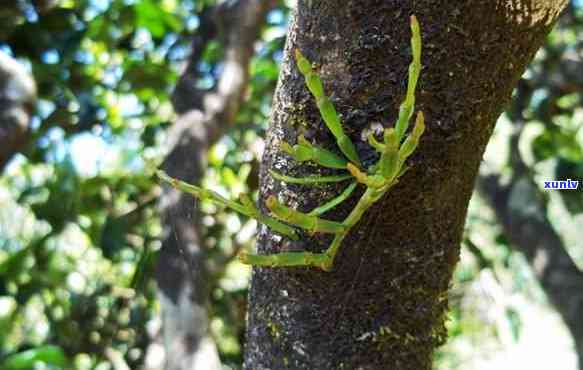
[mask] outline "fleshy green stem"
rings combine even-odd
[[[422,112],[418,113],[412,133],[404,137],[415,108],[415,92],[421,69],[421,37],[419,23],[413,15],[411,21],[412,38],[411,43],[413,57],[409,69],[408,83],[406,96],[399,109],[399,115],[394,128],[385,129],[382,144],[371,134],[368,138],[369,144],[380,153],[380,161],[369,167],[366,171],[362,169],[355,147],[343,130],[339,117],[331,101],[325,94],[321,79],[312,69],[310,62],[296,49],[296,57],[298,68],[304,77],[308,88],[314,97],[324,122],[336,139],[336,143],[348,161],[329,151],[313,145],[301,136],[293,147],[287,143],[282,143],[282,149],[299,162],[310,160],[324,167],[343,169],[349,170],[350,175],[316,176],[297,178],[286,176],[270,170],[271,174],[275,179],[289,183],[311,186],[318,183],[341,182],[353,177],[356,181],[351,183],[340,195],[307,213],[300,212],[279,203],[274,195],[269,196],[266,201],[266,206],[276,218],[261,214],[248,196],[242,195],[240,203],[229,200],[212,191],[200,188],[169,177],[163,171],[158,171],[158,176],[175,187],[202,199],[206,199],[258,220],[280,234],[297,240],[297,235],[292,225],[303,229],[311,233],[332,233],[334,237],[329,247],[323,253],[303,252],[285,252],[266,255],[250,254],[246,252],[240,253],[239,258],[243,263],[257,266],[274,267],[315,267],[326,271],[330,271],[344,239],[352,228],[359,222],[366,211],[395,185],[408,168],[404,163],[417,149],[422,135],[425,129],[425,120]],[[358,183],[366,185],[366,190],[344,221],[338,222],[323,219],[319,217],[350,197]]]
[[[355,146],[343,130],[338,113],[331,101],[325,94],[320,77],[313,71],[311,64],[301,53],[297,48],[295,54],[298,68],[304,77],[308,88],[316,100],[317,105],[321,115],[326,125],[336,139],[337,144],[341,151],[349,160],[358,165],[361,163],[358,156]]]
[[[406,97],[399,109],[399,115],[395,127],[399,140],[403,137],[408,127],[409,121],[414,112],[415,104],[415,92],[421,69],[421,40],[420,27],[416,17],[411,15],[411,30],[412,34],[411,45],[413,57],[412,61],[409,67],[408,83]]]
[[[266,205],[277,218],[288,223],[302,228],[311,233],[334,233],[343,232],[346,230],[346,226],[342,223],[322,219],[316,216],[301,212],[285,206],[278,202],[274,196],[270,196],[266,201]]]
[[[269,170],[269,173],[277,180],[289,183],[296,184],[308,184],[327,183],[340,182],[345,181],[352,178],[352,176],[348,174],[344,175],[318,176],[313,176],[298,178],[288,176],[280,174],[272,170]]]
[[[282,142],[281,147],[282,150],[294,158],[297,162],[312,161],[324,167],[336,169],[341,169],[346,168],[347,160],[327,150],[311,144],[304,138],[301,135],[298,139],[298,144],[292,146],[286,142]]]
[[[288,267],[315,267],[323,269],[330,264],[328,255],[322,253],[300,252],[285,252],[268,255],[263,255],[251,254],[244,251],[237,256],[242,263],[256,266],[275,267],[285,266]]]
[[[356,188],[358,184],[357,182],[353,182],[337,197],[334,198],[323,205],[318,207],[314,209],[307,214],[312,215],[316,215],[318,216],[323,214],[330,210],[345,200],[349,198],[349,197],[353,192]]]
[[[168,176],[165,172],[158,170],[156,173],[159,178],[181,191],[189,193],[199,199],[204,200],[208,200],[216,204],[230,208],[237,212],[257,220],[257,221],[266,225],[273,229],[273,230],[294,240],[299,240],[295,229],[259,212],[252,203],[246,205],[226,199],[219,194],[213,191],[207,189],[203,189],[193,185]]]

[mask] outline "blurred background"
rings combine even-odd
[[[197,336],[205,345],[185,351],[205,350],[210,361],[199,369],[239,369],[242,361],[247,288],[251,270],[233,259],[239,249],[253,246],[256,222],[204,202],[194,202],[187,207],[165,208],[163,204],[171,194],[161,189],[152,172],[170,157],[180,173],[194,167],[193,179],[229,197],[257,191],[257,172],[292,1],[267,1],[253,9],[253,1],[175,0],[0,0],[0,369],[162,370],[167,350],[173,351],[171,335]],[[461,259],[452,284],[448,342],[436,355],[435,369],[542,369],[583,370],[583,301],[583,190],[546,192],[542,185],[549,180],[583,179],[583,3],[573,2],[518,85],[506,114],[501,117],[487,152],[468,215]],[[176,220],[182,220],[199,235],[196,245],[181,245]],[[204,144],[181,147],[180,138],[199,135],[184,129],[184,122],[204,130]],[[179,291],[189,284],[196,297],[179,301],[158,290],[159,286]],[[159,252],[168,239],[180,248],[167,256]],[[163,327],[184,328],[182,333],[165,333]]]

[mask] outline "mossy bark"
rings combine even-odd
[[[376,160],[374,152],[361,139],[361,132],[372,124],[392,125],[396,118],[398,105],[404,97],[410,52],[409,14],[416,14],[421,24],[424,49],[422,60],[423,68],[417,95],[417,107],[425,112],[428,127],[417,152],[409,161],[412,168],[382,201],[368,211],[346,240],[336,260],[333,273],[310,268],[254,268],[250,294],[245,369],[401,369],[430,370],[434,349],[446,339],[445,321],[448,288],[458,255],[467,207],[483,152],[495,123],[510,98],[513,87],[549,31],[565,1],[520,1],[344,0],[300,1],[290,26],[283,64],[274,103],[261,175],[261,202],[274,193],[285,203],[306,212],[340,191],[340,186],[313,187],[284,184],[269,177],[268,169],[291,175],[303,175],[321,171],[318,167],[294,163],[278,148],[282,139],[294,143],[299,134],[327,148],[335,148],[332,135],[325,129],[316,107],[292,58],[294,48],[299,48],[318,68],[327,90],[342,117],[345,130],[356,144],[360,157],[370,164]],[[300,243],[291,243],[263,226],[259,236],[258,246],[260,253],[296,250],[322,251],[330,241],[330,236],[305,235]],[[326,215],[329,219],[342,220],[355,204],[356,196]]]

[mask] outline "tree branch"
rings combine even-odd
[[[526,178],[514,179],[507,185],[501,185],[500,180],[497,176],[489,176],[479,178],[478,187],[480,192],[492,207],[513,247],[524,254],[551,303],[558,311],[572,335],[576,344],[581,368],[583,364],[583,322],[580,317],[583,310],[583,273],[577,266],[567,251],[559,235],[548,220],[546,207],[543,202],[536,186],[531,180]]]
[[[255,42],[268,10],[275,4],[273,0],[240,0],[235,2],[225,1],[205,13],[204,20],[213,29],[195,40],[196,47],[173,95],[173,103],[179,116],[168,132],[168,144],[169,152],[162,167],[169,175],[191,183],[197,183],[205,171],[207,150],[225,131],[234,121],[244,97],[244,93],[248,80],[248,69]],[[165,369],[173,370],[197,368],[214,369],[220,367],[214,346],[209,347],[208,320],[206,309],[208,276],[197,212],[192,198],[166,186],[160,201],[160,206],[164,228],[162,245],[157,268],[157,279],[161,295],[168,357]],[[225,38],[223,71],[215,86],[207,90],[197,89],[196,84],[203,41],[214,38],[216,29],[216,36]],[[195,363],[206,360],[197,355],[197,350],[206,348],[208,355],[215,358],[205,365]]]
[[[510,161],[514,173],[506,185],[501,184],[499,176],[493,175],[479,177],[477,188],[493,209],[506,235],[514,248],[524,254],[550,301],[558,311],[572,335],[576,345],[581,370],[583,367],[583,322],[580,318],[583,311],[583,274],[569,254],[560,236],[549,221],[546,203],[519,151],[518,143],[526,121],[523,113],[529,105],[534,87],[522,80],[518,85],[515,103],[509,113],[515,129],[510,139]]]

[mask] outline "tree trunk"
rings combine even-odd
[[[583,311],[583,274],[569,254],[564,245],[560,236],[546,217],[546,207],[541,200],[541,196],[532,180],[525,177],[515,178],[506,186],[500,184],[496,176],[480,179],[481,192],[492,207],[506,235],[515,249],[523,253],[551,303],[555,308],[563,320],[573,339],[578,360],[579,369],[583,370],[583,320],[581,319]]]
[[[287,185],[271,178],[266,169],[275,169],[290,176],[313,173],[317,167],[296,164],[278,150],[281,140],[294,142],[300,133],[322,146],[333,148],[332,136],[327,132],[291,56],[296,47],[318,66],[328,95],[332,95],[349,136],[356,142],[360,157],[370,163],[375,153],[360,140],[362,130],[375,123],[392,125],[405,92],[407,67],[410,60],[408,19],[410,14],[416,14],[421,24],[424,49],[422,58],[423,68],[417,95],[417,107],[426,114],[427,129],[417,152],[409,162],[411,169],[391,192],[367,213],[346,239],[330,273],[304,268],[255,268],[250,294],[245,368],[250,370],[275,369],[431,369],[433,350],[446,339],[445,320],[448,287],[458,256],[467,207],[483,152],[496,120],[509,100],[513,87],[549,31],[567,1],[490,1],[468,0],[464,2],[348,0],[339,5],[335,0],[300,1],[291,25],[269,129],[261,174],[261,203],[271,194],[278,194],[282,202],[306,211],[320,204],[340,188]],[[305,236],[299,244],[292,244],[263,227],[259,235],[258,248],[261,253],[298,249],[322,251],[331,239],[322,235]],[[342,220],[355,204],[355,197],[328,214],[326,218]]]
[[[268,9],[272,6],[273,0],[240,0],[235,2],[223,1],[203,15],[199,34],[195,36],[192,55],[173,95],[173,105],[179,117],[169,131],[168,142],[169,153],[163,164],[164,170],[172,176],[191,183],[198,183],[204,174],[207,150],[234,121],[243,98],[248,77],[248,68],[254,45]],[[208,329],[208,275],[198,212],[192,197],[165,186],[160,201],[164,231],[161,251],[159,256],[156,276],[162,310],[164,338],[166,353],[166,370],[217,370],[221,368],[216,347]],[[225,41],[224,69],[214,89],[206,90],[196,88],[200,58],[207,42],[216,37],[222,37]]]
[[[0,51],[0,172],[1,174],[5,166],[13,156],[25,146],[28,141],[29,135],[29,124],[36,98],[36,85],[31,75],[14,59]]]
[[[563,320],[573,339],[580,369],[583,370],[583,323],[581,319],[583,311],[583,273],[569,254],[568,249],[548,218],[547,205],[521,155],[519,148],[520,137],[527,122],[524,113],[528,108],[535,89],[524,81],[517,86],[514,107],[508,112],[514,126],[510,141],[510,163],[513,170],[512,176],[503,184],[496,175],[480,176],[477,184],[477,188],[492,208],[512,246],[518,251],[524,254],[536,277],[549,300]]]

